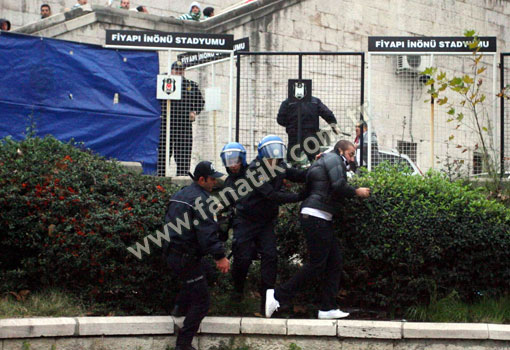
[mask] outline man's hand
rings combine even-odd
[[[317,160],[321,158],[321,156],[325,153],[320,153],[315,156],[315,160]]]
[[[191,122],[194,122],[196,119],[196,113],[195,111],[191,111],[189,114],[189,118]]]
[[[340,133],[340,131],[336,123],[333,123],[329,124],[333,132],[337,135],[341,134]]]
[[[370,189],[368,188],[362,187],[355,189],[356,196],[363,198],[368,198],[370,195]]]
[[[230,263],[228,259],[225,257],[221,258],[223,259],[217,260],[216,261],[216,265],[219,271],[225,274],[228,273],[230,267]]]

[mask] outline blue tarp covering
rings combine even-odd
[[[156,81],[159,68],[157,52],[117,50],[105,49],[98,46],[10,33],[0,32],[0,139],[10,134],[15,139],[23,139],[32,115],[38,137],[50,134],[63,141],[67,141],[71,138],[102,155],[124,161],[137,161],[142,163],[145,173],[154,173],[156,169],[160,122],[160,105],[156,97]]]

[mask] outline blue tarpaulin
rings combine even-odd
[[[15,139],[23,139],[31,118],[35,123],[36,135],[43,136],[50,134],[62,141],[74,140],[104,156],[123,161],[141,161],[145,173],[155,173],[158,151],[160,120],[160,105],[156,97],[156,83],[159,67],[158,56],[156,52],[105,49],[99,46],[11,33],[0,32],[0,138],[10,135]]]

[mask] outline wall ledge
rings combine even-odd
[[[341,320],[285,319],[275,318],[271,319],[247,317],[205,317],[198,333],[215,335],[238,334],[249,335],[262,334],[266,335],[305,336],[321,336],[345,338],[376,339],[446,339],[469,340],[487,340],[510,341],[510,325],[478,323],[430,323],[387,321]],[[124,317],[81,317],[0,319],[0,339],[84,336],[123,336],[174,335],[176,326],[182,325],[183,318],[177,318],[169,316],[128,316]]]

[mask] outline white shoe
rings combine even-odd
[[[275,311],[277,311],[280,306],[279,302],[275,299],[274,294],[275,290],[273,289],[268,289],[266,292],[265,312],[265,316],[266,318],[270,318]]]
[[[350,315],[349,314],[338,309],[333,309],[335,310],[323,311],[319,310],[318,313],[318,318],[321,319],[335,319],[344,318]]]

